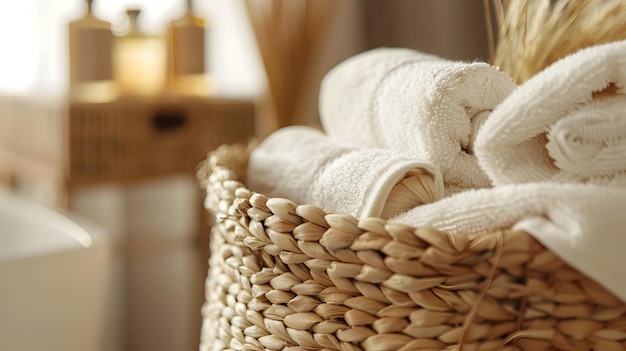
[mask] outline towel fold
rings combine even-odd
[[[578,269],[604,286],[626,302],[626,275],[622,273],[626,262],[624,251],[626,244],[626,216],[622,215],[626,201],[626,189],[613,188],[594,184],[584,184],[541,182],[541,183],[516,184],[484,189],[469,190],[449,197],[434,203],[421,206],[389,219],[389,222],[401,223],[418,227],[429,226],[454,233],[459,232],[479,233],[513,227],[527,232],[573,267]]]
[[[432,164],[415,160],[409,156],[394,150],[357,148],[340,144],[330,139],[322,132],[314,128],[302,126],[291,126],[277,130],[267,138],[251,153],[248,167],[247,184],[249,188],[271,197],[284,197],[301,204],[311,204],[319,206],[327,210],[348,213],[358,218],[373,217],[389,217],[419,205],[435,201],[443,197],[443,181],[439,170]]]
[[[448,60],[409,49],[391,48],[379,48],[356,55],[339,64],[323,78],[320,90],[320,116],[323,127],[330,137],[358,146],[387,148],[404,151],[439,167],[445,183],[463,188],[486,187],[491,183],[479,165],[471,150],[476,129],[494,108],[511,93],[515,85],[509,76],[488,64],[479,62],[468,63]]]
[[[520,86],[493,111],[477,135],[475,148],[479,163],[495,185],[516,184],[548,180],[586,182],[615,185],[626,185],[626,96],[623,89],[626,84],[626,40],[587,48],[556,62]]]

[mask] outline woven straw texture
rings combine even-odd
[[[198,178],[207,189],[206,208],[216,217],[212,231],[210,267],[206,285],[201,350],[485,350],[626,350],[626,305],[593,281],[572,268],[524,232],[507,230],[477,235],[452,234],[432,229],[390,224],[379,218],[359,220],[343,213],[328,213],[314,205],[298,205],[287,199],[269,198],[247,189],[239,175],[244,175],[249,149],[241,144],[221,147],[210,155],[198,171]]]

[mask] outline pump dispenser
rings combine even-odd
[[[172,94],[189,95],[206,95],[210,92],[209,81],[205,66],[205,47],[206,25],[205,20],[199,17],[194,14],[192,0],[187,0],[187,9],[184,15],[180,18],[169,23],[168,27],[167,40],[168,63],[167,68],[167,86],[168,92]]]
[[[83,18],[69,23],[69,81],[70,99],[84,101],[106,101],[115,98],[117,92],[113,76],[112,57],[113,36],[110,23],[96,18],[92,11],[92,0],[87,0],[87,12]]]

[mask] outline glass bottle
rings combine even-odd
[[[118,95],[113,75],[112,54],[113,36],[110,23],[99,19],[94,16],[92,10],[93,0],[87,0],[87,13],[80,19],[69,23],[68,39],[69,43],[69,81],[70,99],[75,100],[98,102],[114,99]]]
[[[209,78],[206,71],[205,57],[206,51],[205,45],[206,29],[206,24],[204,19],[197,16],[193,13],[192,0],[187,0],[187,9],[184,15],[180,18],[168,23],[167,40],[168,63],[167,68],[167,84],[168,92],[173,94],[188,95],[207,95],[210,91],[210,86]]]
[[[114,49],[114,73],[121,94],[127,96],[154,96],[163,92],[165,84],[165,69],[166,61],[165,44],[162,36],[145,34],[139,28],[141,9],[127,9],[128,27],[125,33],[115,38]]]

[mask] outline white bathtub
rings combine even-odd
[[[108,261],[110,256],[110,246],[105,235],[97,228],[84,224],[80,226],[75,222],[55,212],[0,191],[0,350],[13,351],[45,350],[50,351],[85,351],[98,350],[101,341]]]

